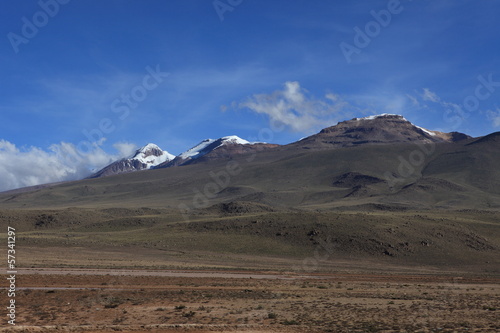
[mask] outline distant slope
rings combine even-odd
[[[468,144],[469,145],[487,145],[499,147],[500,145],[500,132],[495,132],[488,135],[479,138],[475,140]]]

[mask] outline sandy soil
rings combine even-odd
[[[417,275],[372,275],[326,274],[305,276],[265,272],[155,271],[107,270],[24,269],[17,273],[17,326],[2,325],[1,332],[78,331],[95,332],[351,332],[500,332],[499,312],[500,308],[500,278]],[[3,300],[7,298],[5,288],[0,293]]]

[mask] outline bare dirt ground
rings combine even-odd
[[[254,213],[202,212],[189,221],[180,220],[178,215],[145,209],[66,210],[50,212],[38,211],[8,211],[0,213],[0,221],[16,227],[16,327],[7,326],[6,306],[9,299],[6,288],[0,290],[0,308],[5,309],[1,319],[0,332],[352,332],[500,332],[500,232],[497,213],[479,212],[401,212],[397,211],[355,212],[260,212]],[[237,211],[246,205],[235,205]],[[1,234],[0,239],[7,239],[7,234]],[[5,277],[0,275],[0,279],[7,285]]]
[[[300,275],[264,272],[218,271],[182,271],[84,270],[83,269],[26,269],[18,271],[16,296],[17,312],[17,325],[12,327],[2,324],[1,332],[45,332],[60,331],[83,332],[342,332],[500,332],[500,279],[492,277],[418,275],[322,274]],[[7,299],[6,290],[2,288],[0,299]]]

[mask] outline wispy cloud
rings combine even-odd
[[[441,101],[437,94],[431,91],[427,88],[424,88],[423,90],[422,97],[424,101],[429,101],[433,102],[438,103]]]
[[[495,128],[498,127],[500,127],[500,108],[496,108],[496,110],[488,110],[487,113],[488,118],[492,123]]]
[[[469,115],[463,111],[463,109],[461,105],[451,102],[445,100],[436,93],[427,88],[423,88],[421,92],[415,94],[417,96],[407,95],[417,109],[431,109],[442,112],[442,119],[446,124],[445,128],[439,128],[435,130],[447,131],[456,130],[461,127],[464,121]]]
[[[14,144],[5,140],[0,140],[0,173],[2,176],[0,183],[0,191],[23,187],[55,182],[74,180],[85,178],[91,174],[92,170],[100,169],[113,161],[130,155],[136,147],[128,143],[118,143],[113,146],[117,150],[117,154],[109,154],[98,148],[86,154],[81,153],[73,144],[62,142],[51,146],[48,150],[44,150],[38,147],[20,148]]]
[[[272,123],[276,125],[281,124],[296,132],[310,132],[330,124],[332,125],[337,122],[352,114],[352,106],[338,95],[331,93],[326,94],[323,98],[319,99],[313,96],[297,82],[288,81],[284,85],[283,89],[275,91],[269,94],[256,94],[241,102],[232,105],[242,109],[247,109],[257,113],[267,115]]]

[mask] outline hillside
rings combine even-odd
[[[500,161],[497,148],[486,143],[482,150],[466,143],[445,143],[423,146],[403,144],[385,145],[370,145],[324,150],[296,150],[294,146],[264,151],[257,154],[243,154],[226,159],[222,158],[179,167],[137,172],[110,177],[66,183],[23,193],[0,195],[0,208],[10,208],[115,206],[124,207],[178,207],[181,203],[191,208],[205,207],[220,202],[243,200],[279,206],[309,209],[313,207],[325,209],[371,204],[382,204],[418,208],[500,208],[499,188],[500,171],[496,166]],[[356,177],[348,176],[356,173]]]
[[[332,244],[331,258],[317,267],[322,270],[342,269],[371,270],[378,264],[395,270],[448,269],[496,274],[500,271],[500,226],[498,218],[500,210],[500,158],[497,133],[479,139],[456,135],[443,137],[460,139],[430,139],[421,129],[413,129],[416,139],[409,142],[340,144],[323,141],[314,146],[323,134],[288,145],[255,150],[259,145],[223,145],[181,166],[155,169],[7,192],[0,194],[0,219],[3,224],[14,225],[22,231],[25,261],[36,266],[38,258],[49,265],[85,266],[86,258],[101,258],[99,262],[92,260],[93,265],[136,266],[139,259],[142,267],[218,267],[289,268],[311,255],[320,244]],[[47,252],[64,249],[65,254],[72,253],[67,259]],[[130,258],[117,264],[116,255]]]

